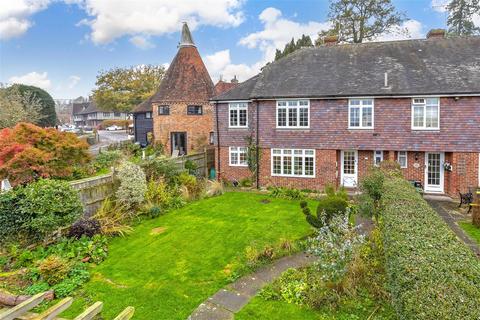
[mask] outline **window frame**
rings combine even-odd
[[[400,166],[400,168],[404,169],[408,168],[408,151],[397,151],[397,162]],[[400,158],[400,154],[403,153],[404,153],[405,161],[405,166],[402,166],[402,165],[399,160]]]
[[[170,106],[168,105],[158,105],[157,108],[157,113],[159,116],[163,116],[170,115]],[[164,108],[168,111],[164,113],[160,113],[160,108]]]
[[[310,129],[310,99],[280,99],[276,101],[276,107],[275,111],[276,115],[276,129]],[[308,126],[300,126],[300,108],[307,108],[307,118]],[[296,109],[297,125],[295,126],[289,126],[290,109]],[[279,126],[279,109],[286,109],[286,116],[285,120],[286,126]],[[297,102],[297,106],[289,106],[288,104],[293,101]],[[301,101],[305,101],[308,102],[306,106],[300,104]],[[279,103],[284,103],[282,102],[286,102],[286,106],[280,106]]]
[[[244,101],[240,101],[236,102],[230,102],[228,105],[228,127],[231,128],[248,128],[249,123],[248,110],[248,102]],[[240,110],[246,110],[246,124],[244,125],[240,125]],[[231,125],[231,111],[235,111],[237,116],[237,118],[236,125]]]
[[[187,115],[190,115],[199,116],[203,115],[203,106],[201,105],[187,105]],[[200,113],[194,112],[189,111],[191,110],[189,109],[194,108],[195,111],[198,107],[200,109]]]
[[[348,129],[355,130],[373,130],[375,121],[374,122],[375,112],[375,99],[373,98],[352,98],[348,99]],[[371,126],[363,126],[362,120],[363,116],[363,109],[368,107],[372,109],[371,124]],[[351,109],[353,108],[359,108],[359,126],[352,126],[351,123]],[[364,105],[363,106],[362,101],[368,101],[368,100],[372,102],[371,105]],[[355,100],[361,101],[359,105],[354,105],[350,104]]]
[[[384,151],[382,150],[374,150],[373,153],[373,162],[374,166],[379,167],[381,162],[384,161]],[[380,163],[377,164],[376,160],[377,156],[377,152],[381,152],[381,158]]]
[[[145,119],[151,119],[152,117],[152,112],[145,112]]]
[[[411,101],[411,130],[422,131],[440,131],[440,118],[441,120],[440,111],[440,97],[413,97]],[[437,127],[426,127],[427,115],[426,111],[428,107],[434,106],[432,104],[428,104],[427,101],[429,99],[436,99],[437,101],[436,108],[437,106]],[[414,111],[416,107],[423,107],[423,126],[415,126],[414,119],[415,121],[414,115],[415,117]],[[420,100],[422,99],[425,101],[422,103],[414,101],[416,100]]]
[[[298,178],[316,178],[316,149],[301,149],[279,148],[271,148],[271,156],[270,160],[271,164],[271,176],[281,177]],[[313,158],[313,175],[305,175],[305,158]],[[301,156],[302,160],[302,175],[295,174],[295,162],[294,158]],[[284,160],[286,157],[290,158],[291,170],[291,174],[284,174]],[[280,157],[280,173],[274,173],[274,157]],[[295,151],[301,151],[302,153],[301,155],[295,154]],[[314,152],[310,155],[306,154],[307,150],[309,152]],[[290,151],[290,154],[285,154],[285,151]],[[275,153],[275,151],[279,151],[281,153]]]
[[[247,159],[246,155],[247,149],[247,147],[240,147],[230,146],[229,149],[229,166],[238,167],[248,167]],[[232,153],[238,154],[237,155],[237,163],[232,163]],[[241,163],[240,159],[240,155],[241,153],[245,153],[245,163]],[[244,149],[244,151],[243,152],[239,149]]]
[[[103,112],[103,118],[107,118],[111,117],[111,112]]]

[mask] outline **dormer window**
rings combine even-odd
[[[170,114],[170,110],[168,105],[160,105],[162,106],[158,106],[158,115],[168,115]]]

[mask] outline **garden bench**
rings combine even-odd
[[[461,193],[459,190],[460,200],[459,208],[464,204],[468,205],[469,207],[467,214],[469,214],[472,208],[473,204],[473,193],[471,190],[471,188],[469,188],[469,191],[465,193]]]

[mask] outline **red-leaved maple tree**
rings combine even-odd
[[[75,134],[71,133],[60,132],[53,128],[43,128],[27,123],[19,123],[13,128],[7,128],[0,130],[0,179],[8,178],[13,185],[24,184],[42,178],[68,177],[72,174],[75,167],[86,163],[90,161],[90,156],[87,143],[79,139]]]

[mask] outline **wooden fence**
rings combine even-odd
[[[194,174],[198,177],[208,177],[210,169],[214,167],[215,163],[215,149],[211,148],[207,148],[204,152],[200,153],[172,158],[172,160],[180,171],[185,169],[185,164],[188,161],[195,163],[196,167]]]
[[[97,210],[100,206],[104,199],[112,195],[115,189],[116,182],[113,173],[88,178],[70,182],[70,184],[79,194],[80,199],[84,207],[84,213],[86,217],[93,215]]]
[[[45,298],[48,293],[40,293],[33,296],[29,299],[11,308],[0,309],[0,320],[13,320],[17,319],[24,320],[66,320],[66,319],[56,317],[71,306],[74,298],[68,297],[60,301],[40,314],[32,313],[30,311],[44,301]],[[74,318],[74,320],[89,320],[101,313],[103,306],[103,302],[95,302],[79,315]],[[118,316],[113,319],[116,320],[127,320],[132,318],[135,311],[133,307],[126,307]]]

